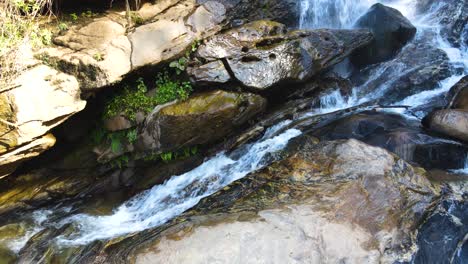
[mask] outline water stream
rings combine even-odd
[[[229,154],[221,153],[209,159],[198,167],[182,175],[174,176],[163,184],[159,185],[132,198],[116,209],[111,215],[103,216],[95,216],[84,214],[79,214],[63,219],[57,223],[45,221],[36,221],[36,226],[32,229],[36,232],[48,226],[62,226],[66,224],[74,224],[77,228],[77,233],[57,238],[56,242],[63,246],[87,244],[95,240],[107,239],[126,234],[140,231],[160,225],[177,216],[197,204],[201,199],[210,195],[234,181],[243,177],[249,173],[265,166],[274,160],[274,153],[284,148],[291,139],[300,135],[301,131],[294,129],[290,129],[276,136],[274,132],[287,125],[292,121],[283,121],[268,130],[262,138],[256,142],[245,146]],[[464,74],[458,73],[443,81],[437,86],[420,93],[412,95],[399,102],[395,102],[395,106],[402,104],[415,107],[425,103],[432,98],[446,92],[455,83],[468,71],[468,55],[466,47],[454,48],[439,35],[440,28],[434,22],[433,18],[435,13],[420,15],[416,14],[413,0],[386,1],[364,0],[301,0],[301,9],[300,24],[301,28],[352,28],[354,23],[373,3],[380,2],[395,7],[404,13],[418,28],[418,38],[426,34],[435,34],[437,38],[432,38],[432,44],[446,51],[453,64],[464,65]],[[371,96],[359,97],[360,87],[356,87],[351,96],[344,97],[340,92],[336,91],[321,98],[321,109],[310,109],[309,115],[313,115],[330,112],[355,106],[378,97],[387,89],[391,89],[392,79],[381,85]],[[382,63],[380,67],[376,68],[368,82],[384,73],[389,64]],[[26,240],[17,241],[12,248],[18,251]],[[409,110],[394,109],[390,111],[407,114]],[[401,65],[400,73],[409,70],[406,65]],[[468,172],[468,160],[463,171]],[[438,12],[435,8],[430,12]]]

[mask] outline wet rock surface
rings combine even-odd
[[[468,22],[468,6],[464,0],[443,0],[439,1],[435,0],[418,0],[417,6],[420,12],[431,12],[431,21],[434,23],[440,23],[442,26],[441,34],[454,45],[458,47],[464,42],[464,45],[468,45],[468,39],[465,34],[468,34],[468,29],[466,26]]]
[[[426,117],[424,121],[424,125],[430,130],[453,138],[464,142],[468,142],[468,111],[462,110],[453,110],[439,110],[432,113]]]
[[[421,39],[416,39],[404,47],[393,60],[377,65],[368,67],[353,75],[352,79],[357,86],[360,87],[359,96],[362,97],[368,96],[379,100],[379,103],[385,105],[397,103],[411,95],[439,86],[439,82],[451,76],[454,67],[449,63],[449,59],[445,51],[437,48]]]
[[[468,257],[468,247],[467,243],[468,225],[468,208],[466,186],[464,186],[465,193],[454,194],[451,190],[447,190],[447,192],[436,208],[426,220],[420,229],[418,235],[418,245],[419,249],[413,259],[414,263],[464,263]]]
[[[447,94],[447,99],[448,103],[447,108],[459,109],[468,110],[468,76],[464,76],[456,85],[453,86]]]
[[[412,40],[416,33],[416,29],[407,18],[406,18],[397,10],[379,3],[372,6],[369,11],[356,21],[355,27],[359,28],[370,29],[374,36],[373,42],[368,46],[362,48],[355,52],[351,59],[354,64],[355,65],[360,67],[385,61],[393,58],[402,47]]]
[[[202,83],[224,83],[225,79],[217,76],[225,76],[226,71],[231,74],[230,81],[239,82],[242,86],[259,91],[265,90],[279,84],[302,82],[342,61],[356,49],[372,41],[372,35],[366,30],[330,30],[292,31],[288,32],[283,24],[270,21],[256,21],[215,36],[209,39],[201,45],[196,54],[196,58],[203,62],[189,71],[192,75],[192,79],[196,84],[199,79]],[[219,61],[223,61],[224,67],[222,67]],[[218,65],[216,68],[211,65]]]

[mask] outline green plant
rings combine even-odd
[[[167,162],[172,161],[174,156],[173,153],[174,152],[168,152],[160,154],[160,158],[165,162]]]
[[[135,120],[136,116],[136,113],[140,111],[149,112],[153,109],[156,104],[155,99],[146,95],[147,88],[142,78],[137,80],[137,90],[131,90],[128,86],[124,87],[123,92],[115,97],[106,105],[103,118],[106,119],[113,117],[119,114],[124,114],[129,120]]]
[[[76,22],[78,19],[79,18],[77,14],[76,13],[72,13],[71,12],[70,17],[73,22]]]
[[[143,25],[144,23],[144,19],[136,12],[131,12],[130,15],[132,22],[137,25]]]
[[[92,18],[95,14],[90,10],[85,11],[87,12],[82,12],[81,15],[82,17],[87,18]]]
[[[189,60],[189,59],[185,57],[182,57],[177,60],[170,62],[169,66],[170,68],[174,68],[176,72],[178,75],[185,71],[187,64]]]
[[[128,155],[122,155],[112,160],[110,163],[113,168],[117,168],[121,169],[128,166],[129,161],[130,159]]]
[[[167,73],[159,73],[156,81],[157,91],[155,96],[157,104],[162,104],[178,99],[182,100],[186,100],[189,96],[193,89],[190,82],[184,82],[174,81],[170,79]]]
[[[127,139],[129,143],[133,143],[136,142],[137,138],[137,130],[135,129],[131,129],[127,131],[126,136]]]
[[[142,78],[138,79],[136,85],[136,89],[132,90],[128,86],[123,89],[122,93],[112,98],[107,104],[105,108],[103,118],[108,119],[120,114],[122,114],[131,121],[135,120],[137,113],[141,111],[147,113],[151,112],[156,105],[163,104],[177,99],[186,100],[192,91],[193,90],[189,82],[183,82],[171,80],[171,79],[166,72],[164,73],[159,73],[156,82],[157,90],[155,96],[150,96],[146,94],[148,89]]]
[[[170,61],[169,67],[175,69],[177,75],[179,75],[186,70],[187,66],[188,63],[192,54],[197,50],[201,43],[200,40],[197,40],[193,41],[189,49],[186,51],[185,56],[171,62]]]
[[[67,24],[63,22],[62,22],[57,25],[57,26],[60,31],[67,31],[69,28]]]
[[[104,59],[104,55],[102,53],[98,52],[94,54],[93,57],[96,61],[103,61]]]
[[[46,43],[50,43],[51,37],[50,33],[45,31],[39,26],[40,16],[49,12],[48,9],[51,5],[52,0],[7,0],[5,1],[0,1],[0,86],[8,86],[10,81],[19,73],[27,67],[22,60],[18,60],[18,53],[22,47],[26,47],[34,41],[33,45]]]

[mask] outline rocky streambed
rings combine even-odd
[[[468,116],[466,110],[468,60],[468,5],[463,1],[313,1],[187,1],[146,2],[135,14],[142,19],[130,26],[123,13],[111,11],[74,26],[54,39],[54,45],[36,52],[34,66],[18,79],[18,87],[4,93],[4,118],[22,124],[13,128],[7,124],[0,164],[4,177],[0,183],[0,263],[464,263],[468,261],[467,234]],[[37,77],[38,92],[50,92],[50,98],[62,98],[42,105],[40,95],[29,99],[28,73]],[[148,73],[160,72],[177,70],[178,74],[160,74],[154,87],[146,88],[148,81],[137,79],[135,93],[129,88],[119,88]],[[161,93],[169,84],[179,88],[177,100],[163,101]],[[144,101],[138,109],[128,104],[129,97]],[[57,146],[39,157],[28,161],[54,145],[57,137]],[[100,96],[114,98],[110,107]]]

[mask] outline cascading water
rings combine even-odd
[[[301,134],[300,130],[290,129],[277,136],[270,138],[273,133],[288,124],[292,121],[284,121],[269,129],[261,140],[256,143],[244,147],[229,155],[222,153],[204,163],[200,166],[189,172],[172,178],[162,185],[157,186],[133,198],[121,206],[111,216],[92,216],[81,214],[73,216],[62,221],[60,225],[71,223],[77,225],[79,232],[69,237],[59,237],[59,243],[65,245],[86,244],[95,240],[109,238],[128,233],[140,231],[163,224],[178,215],[197,204],[203,198],[212,194],[232,182],[243,177],[249,173],[258,169],[270,162],[268,155],[284,148],[289,140]]]
[[[300,28],[310,29],[311,28],[347,28],[351,26],[359,16],[365,12],[372,4],[376,2],[375,0],[301,0]]]
[[[76,225],[77,233],[58,238],[57,242],[61,245],[83,245],[95,240],[106,239],[133,232],[137,232],[163,224],[197,204],[202,198],[210,195],[232,182],[266,165],[272,161],[271,154],[284,148],[290,139],[298,136],[302,133],[296,129],[290,129],[276,136],[275,132],[288,125],[291,121],[285,121],[269,129],[262,138],[258,141],[235,151],[229,155],[221,153],[205,162],[200,166],[184,174],[173,177],[165,183],[140,194],[126,202],[114,211],[113,215],[103,216],[94,216],[83,214],[75,215],[62,220],[58,223],[43,221],[36,221],[36,226],[28,234],[28,238],[35,232],[49,226],[62,226],[66,224]],[[418,28],[418,38],[423,34],[434,34],[438,37],[430,43],[448,52],[451,63],[460,65],[464,68],[463,73],[458,73],[445,80],[437,87],[431,87],[427,91],[412,95],[395,104],[405,104],[415,107],[426,102],[431,98],[446,92],[464,74],[468,73],[467,47],[453,48],[439,34],[440,29],[432,19],[438,8],[431,9],[428,13],[421,16],[415,15],[414,0],[381,1],[369,0],[301,0],[300,28],[351,28],[356,20],[374,3],[379,2],[386,4],[398,9],[412,21]],[[351,96],[345,97],[338,91],[333,92],[321,98],[321,109],[312,109],[305,116],[335,111],[357,105],[377,98],[392,86],[393,79],[389,78],[387,82],[379,86],[371,95],[359,96],[361,90],[366,84],[356,87]],[[378,67],[374,69],[367,83],[383,75],[390,64],[383,63]],[[401,65],[393,72],[400,73],[411,70],[405,65]],[[13,247],[17,250],[25,240],[17,240]],[[468,172],[468,159],[463,170]],[[406,114],[407,110],[393,110]],[[468,37],[465,31],[464,38]]]

